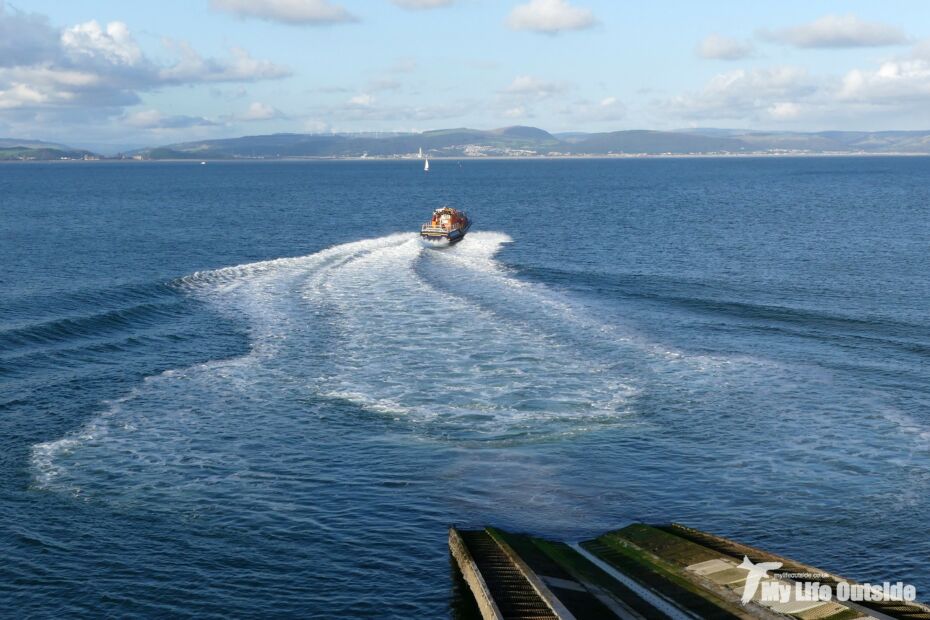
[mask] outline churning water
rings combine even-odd
[[[572,539],[637,520],[685,522],[860,579],[901,579],[929,589],[930,371],[928,161],[923,158],[734,160],[440,162],[427,178],[413,164],[369,162],[2,166],[2,289],[0,296],[0,513],[4,527],[0,590],[19,610],[38,615],[260,615],[438,617],[450,614],[450,572],[444,544],[447,524],[490,524]],[[468,210],[477,223],[464,242],[443,251],[422,248],[412,230],[443,200]]]

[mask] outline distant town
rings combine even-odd
[[[276,134],[198,141],[143,148],[106,155],[65,145],[34,140],[0,139],[0,161],[202,160],[350,159],[472,158],[659,157],[699,156],[704,157],[838,155],[930,155],[930,131],[893,131],[871,132],[839,131],[807,132],[775,132],[721,129],[687,129],[672,131],[631,130],[596,133],[569,132],[551,133],[535,127],[514,126],[491,130],[479,130],[463,128],[436,130],[417,133]]]

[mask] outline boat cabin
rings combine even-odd
[[[461,227],[465,224],[466,219],[463,214],[449,207],[444,207],[435,210],[428,226],[430,228],[439,229],[447,231],[455,230]]]
[[[465,213],[449,207],[442,207],[434,211],[430,221],[422,225],[420,235],[422,239],[432,245],[450,245],[462,240],[471,226],[471,222]]]

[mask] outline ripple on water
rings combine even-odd
[[[878,414],[862,417],[839,406],[829,411],[811,395],[832,379],[746,356],[693,355],[650,341],[618,322],[608,322],[556,288],[525,281],[493,258],[508,237],[494,233],[473,233],[458,246],[442,251],[423,249],[413,235],[403,234],[339,245],[315,254],[192,274],[176,284],[181,290],[248,325],[250,348],[246,355],[153,375],[72,435],[32,447],[34,485],[119,507],[180,513],[193,520],[211,516],[232,527],[272,527],[276,535],[304,527],[320,532],[338,532],[351,525],[360,502],[395,516],[414,509],[426,521],[442,519],[442,506],[519,527],[559,527],[575,533],[579,522],[607,527],[624,517],[649,517],[641,498],[649,497],[683,519],[699,520],[714,510],[706,498],[760,520],[779,502],[795,502],[799,513],[817,501],[841,509],[837,485],[855,485],[867,461],[884,458],[906,433],[909,453],[897,465],[905,480],[882,476],[883,489],[869,495],[886,506],[891,496],[902,511],[920,506],[919,490],[930,484],[915,460],[927,457],[926,436],[913,420],[892,408],[862,407]],[[424,473],[407,469],[432,445],[434,485],[422,484]],[[849,422],[873,438],[865,443],[849,439]],[[532,445],[545,446],[533,455],[509,448]],[[587,449],[588,453],[554,459],[556,452]],[[704,488],[704,499],[696,499],[692,488]],[[585,443],[560,441],[587,435]],[[610,482],[623,475],[623,490]],[[901,432],[888,432],[889,419]]]

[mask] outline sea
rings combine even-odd
[[[930,157],[748,157],[578,160],[435,160],[428,174],[417,161],[74,162],[5,164],[0,173],[0,615],[37,618],[455,618],[460,594],[447,550],[447,528],[491,525],[571,542],[635,522],[683,523],[862,581],[899,581],[916,586],[920,601],[930,596]],[[466,211],[475,223],[464,242],[444,250],[423,248],[415,233],[434,208],[447,204]]]

